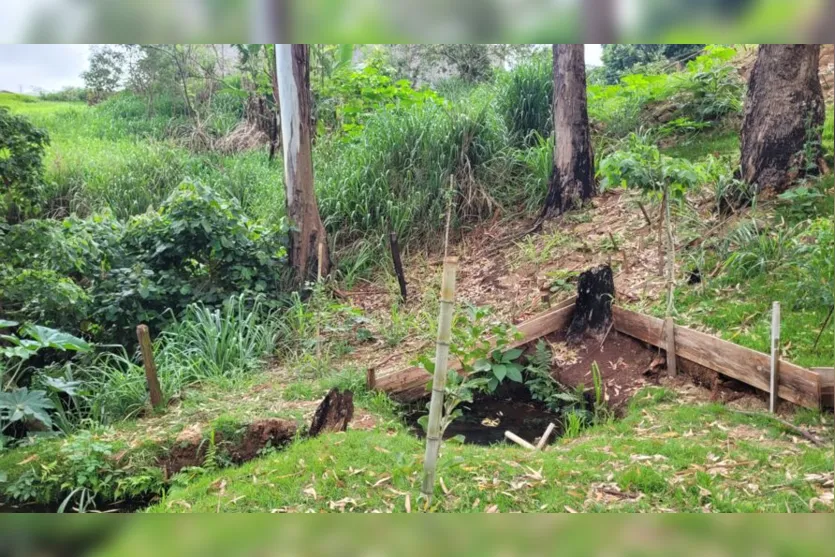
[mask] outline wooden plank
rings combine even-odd
[[[835,368],[829,367],[815,367],[810,370],[817,373],[820,379],[821,389],[821,403],[824,408],[831,408],[835,407]]]
[[[770,356],[682,326],[676,326],[675,331],[676,355],[748,384],[766,392],[769,392]],[[821,383],[819,374],[781,359],[780,364],[780,379],[777,391],[779,397],[804,407],[819,408],[821,400]],[[664,347],[664,320],[615,306],[613,309],[614,329],[655,346]]]
[[[508,344],[508,348],[518,347],[558,330],[566,328],[573,314],[575,300],[572,298],[516,326],[517,331],[521,334],[521,338],[511,340]],[[417,366],[378,376],[376,382],[377,389],[403,400],[412,400],[426,394],[425,387],[431,377],[424,368]],[[460,363],[456,360],[450,360],[449,369],[460,370]],[[495,338],[489,338],[491,344],[495,342]]]

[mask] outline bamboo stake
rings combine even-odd
[[[556,426],[550,422],[544,433],[538,442],[536,446],[536,450],[540,450],[544,447],[546,443]]]
[[[771,413],[775,413],[777,402],[777,392],[780,350],[780,302],[774,301],[772,309],[771,346],[770,386],[769,409]]]
[[[674,377],[677,375],[677,365],[675,347],[675,332],[674,321],[672,315],[674,303],[673,296],[674,289],[675,245],[673,236],[670,203],[669,187],[667,184],[664,191],[664,204],[666,227],[667,254],[666,261],[667,303],[665,319],[666,350],[667,370],[669,376]]]
[[[323,266],[324,242],[318,242],[317,280],[317,284],[321,282],[323,271]],[[321,360],[321,343],[319,316],[317,316],[316,331],[316,348],[317,360]]]
[[[156,368],[153,356],[152,346],[148,327],[143,324],[136,327],[136,331],[144,366],[151,404],[155,408],[161,407],[163,403],[163,396],[159,382]]]
[[[427,504],[431,503],[433,493],[437,460],[441,442],[441,431],[440,426],[447,373],[447,365],[449,357],[449,350],[455,289],[455,280],[458,261],[457,257],[446,257],[444,263],[440,302],[439,322],[436,349],[435,366],[427,431],[427,440],[424,464],[424,475],[421,490],[422,495],[427,499]]]
[[[510,431],[505,431],[505,436],[506,438],[523,447],[530,450],[536,450],[537,447]]]

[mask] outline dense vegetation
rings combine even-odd
[[[370,334],[359,311],[330,298],[325,287],[294,293],[288,279],[282,160],[268,156],[269,137],[247,113],[254,100],[271,98],[270,83],[262,68],[271,54],[248,47],[236,68],[224,72],[208,62],[211,53],[179,48],[130,54],[141,61],[122,89],[105,70],[118,60],[104,54],[83,100],[78,90],[36,98],[0,92],[0,400],[0,449],[55,435],[70,435],[65,445],[43,443],[43,463],[55,467],[7,478],[0,467],[0,500],[85,503],[161,494],[168,485],[155,464],[158,448],[131,448],[138,472],[132,474],[110,456],[129,449],[121,442],[98,439],[109,426],[148,412],[144,373],[135,354],[135,326],[149,323],[166,399],[179,399],[188,385],[239,385],[269,357],[282,358],[317,380],[336,364],[317,353],[321,328],[340,339],[325,350],[334,359]],[[360,69],[338,48],[318,50],[312,80],[317,132],[314,148],[316,194],[337,267],[333,280],[350,289],[358,279],[388,273],[387,233],[395,231],[407,253],[439,247],[448,207],[452,206],[452,228],[463,232],[492,217],[533,217],[541,209],[553,163],[552,64],[549,52],[534,53],[508,70],[497,68],[426,87],[413,84],[378,52]],[[652,210],[666,185],[673,194],[681,242],[686,245],[680,280],[692,269],[703,269],[706,284],[698,290],[681,288],[677,296],[683,319],[721,330],[744,323],[777,295],[788,302],[785,327],[801,338],[788,354],[803,366],[831,362],[832,339],[814,340],[833,299],[832,175],[811,179],[733,222],[727,233],[691,243],[705,231],[692,204],[706,200],[722,215],[725,201],[746,192],[735,176],[744,83],[734,63],[740,52],[730,47],[710,46],[684,53],[654,50],[633,64],[622,51],[603,82],[587,87],[600,189],[630,189]],[[494,388],[503,380],[523,380],[519,354],[479,357],[474,347],[467,355],[486,380],[463,388]],[[394,347],[434,318],[393,306],[383,336]],[[618,474],[619,485],[650,483],[665,502],[675,497],[634,465]],[[759,320],[753,330],[742,328],[736,341],[765,351],[768,331]],[[831,104],[824,133],[825,158],[833,165]],[[456,338],[479,337],[475,323],[459,322]],[[365,392],[361,404],[391,413],[388,404]],[[570,395],[538,383],[540,400]],[[751,294],[743,302],[725,303],[741,284]],[[687,57],[682,69],[658,59]],[[278,466],[306,453],[296,446]],[[385,443],[372,435],[350,443]],[[687,497],[686,508],[698,508],[699,497]],[[525,379],[535,384],[536,369],[527,369]],[[350,385],[362,381],[351,375],[338,380]],[[265,509],[271,502],[251,502],[252,508]]]

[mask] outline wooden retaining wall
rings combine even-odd
[[[770,356],[683,326],[675,326],[675,344],[677,357],[685,359],[750,385],[765,392],[769,391]],[[832,407],[835,382],[835,372],[830,368],[820,368],[814,371],[801,367],[781,359],[779,370],[778,397],[808,408]],[[518,347],[567,327],[573,314],[575,300],[571,299],[516,326],[521,335],[519,339],[511,342],[508,347]],[[613,306],[614,329],[653,346],[665,348],[664,323],[662,319]],[[426,386],[431,376],[422,368],[416,366],[375,377],[375,387],[399,400],[414,400],[426,395]],[[460,365],[457,360],[450,360],[449,369],[460,370]]]
[[[770,356],[683,326],[676,326],[674,338],[677,356],[696,363],[727,376],[768,392],[770,375]],[[804,407],[819,408],[821,401],[821,379],[819,374],[780,359],[778,391],[779,397]],[[654,346],[665,347],[664,320],[615,306],[613,306],[614,329]]]
[[[521,335],[520,339],[510,341],[508,348],[518,347],[556,331],[567,327],[573,312],[575,299],[572,298],[516,326]],[[416,366],[376,377],[375,384],[377,388],[399,400],[414,400],[427,394],[426,386],[431,377],[422,367]],[[460,370],[460,363],[456,360],[450,360],[449,369]]]

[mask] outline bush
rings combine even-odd
[[[160,325],[190,304],[199,301],[211,305],[220,304],[232,294],[244,291],[280,293],[285,285],[286,226],[282,220],[270,227],[247,218],[236,201],[226,199],[207,187],[194,183],[182,183],[157,211],[134,217],[124,224],[107,215],[85,220],[71,218],[64,221],[33,221],[10,227],[0,238],[0,253],[8,263],[0,277],[3,304],[19,319],[60,325],[69,330],[133,342],[133,329],[139,321]]]
[[[379,64],[372,64],[358,71],[346,67],[337,71],[318,87],[314,84],[316,114],[320,131],[338,131],[345,134],[350,138],[358,138],[363,129],[365,123],[373,114],[381,109],[398,107],[406,109],[412,106],[420,106],[425,103],[442,104],[443,100],[433,91],[427,88],[414,90],[408,80],[402,79],[395,82],[383,72]]]
[[[665,185],[669,185],[671,194],[674,198],[681,197],[688,190],[701,184],[705,179],[703,168],[685,159],[671,157],[661,154],[657,146],[651,143],[646,135],[631,133],[623,143],[623,149],[614,152],[603,159],[599,166],[598,174],[603,177],[601,184],[602,189],[614,187],[636,187],[649,194],[657,196],[662,193]]]
[[[17,222],[38,214],[39,202],[42,198],[42,159],[45,148],[49,143],[49,137],[45,130],[36,127],[26,118],[10,114],[7,108],[0,106],[0,214],[8,221]]]

